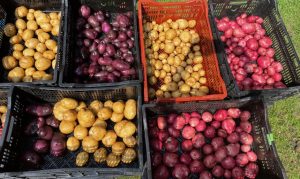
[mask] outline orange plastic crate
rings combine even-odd
[[[175,20],[178,19],[183,18],[188,20],[195,19],[197,23],[196,28],[195,28],[200,37],[200,43],[201,51],[203,58],[203,67],[206,72],[207,84],[211,93],[205,96],[181,97],[177,98],[157,98],[156,101],[159,102],[181,102],[196,101],[219,100],[223,100],[227,95],[226,87],[224,82],[220,74],[217,57],[213,43],[213,39],[210,25],[208,15],[208,5],[206,0],[196,0],[185,2],[155,2],[151,0],[138,0],[138,12],[139,24],[140,38],[141,56],[143,68],[144,82],[144,102],[150,102],[148,92],[147,67],[146,57],[144,43],[143,19],[150,21],[154,20],[158,23],[161,23],[169,19]]]

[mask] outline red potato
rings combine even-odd
[[[184,164],[188,165],[192,162],[192,158],[191,158],[189,153],[183,153],[180,157],[180,162],[182,162]]]
[[[153,149],[155,151],[160,152],[163,148],[163,143],[157,139],[151,139],[150,142],[151,149]]]
[[[227,132],[223,129],[218,129],[217,133],[219,137],[226,138],[227,136]]]
[[[218,121],[212,121],[211,126],[215,128],[215,129],[219,129],[221,127],[221,123]]]
[[[273,61],[275,62],[272,62],[271,66],[274,68],[277,73],[281,72],[283,69],[283,67],[281,63],[279,62]]]
[[[191,117],[201,119],[201,114],[197,112],[192,112],[190,115]]]
[[[265,69],[268,68],[271,64],[271,59],[269,57],[265,56],[261,56],[257,59],[257,63],[261,68]]]
[[[238,38],[242,38],[246,36],[246,35],[242,29],[241,28],[237,28],[233,30],[233,36],[237,37]]]
[[[51,140],[50,147],[50,151],[51,155],[56,156],[54,157],[59,157],[63,155],[65,151],[66,147],[65,135],[64,135],[60,133],[54,133],[52,138]]]
[[[164,130],[165,129],[167,125],[167,121],[165,117],[161,116],[157,118],[157,125],[159,129]]]
[[[202,113],[202,120],[207,123],[211,122],[213,118],[213,115],[209,112],[206,112]]]
[[[204,134],[204,136],[210,139],[214,138],[215,136],[215,134],[216,132],[214,127],[209,126],[205,129]]]
[[[233,169],[234,168],[236,164],[234,158],[230,156],[227,156],[221,163],[222,167],[225,169]]]
[[[244,32],[248,34],[252,34],[255,33],[256,29],[255,24],[251,23],[247,23],[245,22],[242,26],[243,33]]]
[[[205,144],[202,149],[202,150],[204,154],[208,155],[212,153],[213,153],[214,150],[212,145],[210,144]]]
[[[169,124],[173,124],[177,116],[176,114],[169,114],[167,118],[167,123]]]
[[[271,46],[272,46],[273,42],[272,44],[272,39],[271,39],[268,37],[263,37],[263,38],[259,40],[259,45],[262,47],[267,49],[268,48]]]
[[[241,115],[240,116],[241,121],[248,121],[250,119],[251,115],[252,114],[248,111],[242,111]]]
[[[249,145],[242,145],[241,147],[241,151],[246,153],[250,151],[251,150],[251,146]]]
[[[177,152],[179,144],[176,138],[170,137],[164,142],[166,143],[164,143],[166,151],[171,152]]]
[[[225,171],[224,170],[220,165],[216,165],[212,170],[212,172],[213,176],[218,177],[222,177],[223,176]]]
[[[247,151],[248,160],[252,162],[255,162],[257,160],[257,156],[253,151],[249,151],[248,153]]]
[[[185,126],[182,131],[182,133],[181,133],[183,138],[188,139],[192,139],[195,135],[196,132],[194,128],[190,126]]]
[[[181,116],[177,116],[173,124],[173,126],[174,128],[179,130],[183,128],[185,125],[186,121],[184,117],[180,115]]]
[[[180,137],[180,130],[174,129],[171,125],[169,128],[168,126],[168,131],[171,137],[177,138]]]
[[[243,167],[248,164],[249,160],[248,161],[248,156],[245,154],[243,153],[241,153],[237,155],[236,158],[236,164],[241,167]]]
[[[189,166],[189,168],[192,174],[193,173],[198,173],[202,172],[205,168],[203,164],[199,160],[195,160],[191,162]]]
[[[52,114],[52,110],[53,110],[51,105],[49,104],[39,104],[41,105],[33,104],[35,105],[30,105],[26,107],[26,112],[29,114],[39,117],[44,117]]]
[[[158,134],[158,139],[163,142],[167,140],[169,136],[168,132],[166,131],[159,131]]]
[[[213,178],[211,173],[208,171],[204,171],[200,173],[199,179],[212,179]]]
[[[174,167],[178,162],[179,161],[178,156],[176,153],[165,152],[163,156],[163,163],[168,167]]]
[[[204,158],[203,162],[204,166],[210,169],[214,167],[216,165],[216,161],[214,155],[208,155]]]
[[[199,121],[196,127],[195,128],[197,132],[203,132],[206,128],[206,124],[203,120],[199,120]]]
[[[223,32],[227,31],[230,27],[229,24],[223,21],[220,21],[217,25],[218,30],[222,31]]]
[[[229,118],[229,119],[224,120],[222,123],[222,129],[226,130],[227,133],[230,134],[235,130],[236,124],[234,120]]]
[[[229,108],[227,111],[229,117],[235,118],[239,118],[241,113],[240,109],[236,108]]]
[[[213,147],[213,148],[215,151],[219,148],[225,145],[224,142],[223,138],[219,137],[215,137],[217,138],[213,138],[211,142],[211,144]]]
[[[200,133],[199,133],[195,135],[192,140],[193,146],[194,147],[197,149],[200,149],[205,143],[205,137]]]
[[[199,124],[200,120],[200,119],[195,117],[191,117],[189,123],[191,127],[195,127]]]
[[[223,159],[227,157],[228,153],[226,147],[220,147],[220,149],[219,147],[215,153],[215,157],[217,162],[222,162]]]
[[[259,171],[259,168],[257,164],[253,163],[249,163],[245,168],[245,176],[251,179],[257,178],[256,177]]]
[[[223,109],[220,109],[216,111],[213,117],[214,119],[218,121],[222,121],[226,119],[227,117],[227,111]]]
[[[250,133],[252,131],[252,127],[251,123],[247,121],[244,121],[240,123],[240,126],[244,132]]]
[[[227,138],[227,140],[228,142],[234,144],[232,143],[236,143],[239,142],[240,138],[239,139],[239,134],[236,132],[234,132],[230,134]]]
[[[189,168],[186,165],[182,164],[178,164],[180,163],[176,164],[173,170],[172,175],[174,178],[181,179],[185,178],[189,176],[190,172]]]
[[[236,167],[232,169],[232,177],[237,178],[244,178],[244,170],[243,169],[239,167]]]
[[[181,144],[181,149],[186,152],[191,151],[193,148],[193,144],[191,140],[184,140]]]
[[[190,120],[191,116],[189,113],[182,113],[182,117],[183,116],[185,120],[185,124],[188,124]]]
[[[151,156],[151,164],[154,168],[155,167],[159,166],[162,162],[163,157],[162,157],[161,153],[157,152],[154,152]]]
[[[157,138],[158,136],[159,129],[155,126],[155,127],[149,129],[149,136],[152,138]]]
[[[224,175],[225,178],[231,178],[232,176],[232,174],[230,170],[225,170]]]
[[[203,157],[201,152],[199,150],[195,149],[193,149],[190,153],[190,157],[194,160],[198,160],[202,158]]]
[[[170,175],[168,168],[164,165],[161,165],[157,167],[153,172],[153,178],[166,179],[167,179],[171,176]]]
[[[249,49],[253,50],[257,50],[259,46],[258,41],[254,38],[250,39],[246,42],[248,43],[246,44]]]
[[[240,149],[240,144],[230,144],[226,146],[227,152],[229,156],[234,157],[239,153]]]
[[[249,134],[245,132],[241,132],[243,133],[240,133],[240,141],[242,144],[251,145],[253,142],[253,137]]]

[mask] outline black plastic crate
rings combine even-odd
[[[116,86],[123,85],[138,84],[142,82],[143,80],[142,68],[140,60],[139,42],[138,29],[137,12],[136,7],[136,0],[67,0],[68,6],[67,22],[65,42],[66,46],[65,54],[61,66],[59,81],[59,85],[62,87],[74,87],[78,88],[83,87],[97,87]],[[76,20],[79,16],[78,10],[83,3],[89,6],[94,10],[101,10],[113,13],[111,14],[118,13],[126,12],[130,11],[133,12],[133,21],[135,41],[135,47],[133,51],[134,59],[135,59],[134,66],[135,70],[136,68],[137,75],[136,79],[130,79],[132,80],[110,83],[101,83],[97,82],[89,83],[77,83],[74,79],[75,61],[76,55],[79,51],[78,47],[76,47],[77,34],[76,25]]]
[[[4,129],[5,137],[1,139],[0,144],[1,148],[0,153],[0,173],[0,179],[6,176],[17,177],[57,178],[78,177],[84,177],[104,175],[142,175],[143,165],[143,142],[142,131],[141,96],[141,91],[140,86],[136,85],[130,86],[122,86],[114,88],[90,89],[75,89],[49,88],[13,87],[10,91],[8,103],[9,109],[7,115],[6,127]],[[117,168],[108,168],[105,163],[98,164],[91,158],[93,158],[90,154],[90,159],[86,167],[80,168],[76,168],[75,163],[76,156],[81,149],[74,152],[66,152],[66,155],[57,158],[52,156],[49,154],[43,157],[44,162],[41,166],[40,170],[25,171],[20,167],[18,162],[20,153],[26,148],[30,148],[34,138],[23,137],[22,129],[28,121],[26,121],[25,106],[29,104],[50,103],[54,104],[54,103],[63,98],[64,97],[68,97],[87,102],[97,99],[102,101],[110,99],[113,100],[120,100],[135,99],[137,102],[137,116],[134,121],[137,126],[138,145],[136,146],[137,158],[133,163],[127,165],[122,163]],[[109,130],[114,125],[108,125]]]
[[[22,86],[36,85],[53,86],[57,85],[58,78],[60,66],[60,62],[63,57],[64,46],[63,41],[64,34],[65,16],[66,12],[65,11],[66,7],[65,6],[65,0],[5,0],[0,2],[0,59],[7,55],[11,55],[13,50],[12,51],[12,46],[9,42],[9,38],[4,35],[4,28],[5,24],[10,23],[15,24],[16,19],[14,14],[16,8],[22,5],[28,8],[32,8],[38,10],[46,12],[61,12],[60,31],[58,37],[55,37],[56,42],[57,40],[58,49],[57,53],[56,66],[54,70],[51,68],[47,70],[47,73],[51,73],[53,75],[53,79],[48,81],[21,82],[16,83],[10,82],[6,79],[9,71],[3,68],[2,63],[0,66],[0,87],[10,87],[11,85]]]
[[[296,90],[300,90],[300,61],[278,10],[277,1],[273,0],[264,1],[260,0],[209,0],[209,9],[213,26],[213,33],[215,40],[215,44],[222,75],[227,87],[228,96],[234,98],[261,94],[267,100],[271,100],[276,99],[279,95],[282,98],[289,96]],[[254,90],[244,91],[240,90],[231,72],[224,49],[225,45],[220,39],[221,33],[217,30],[216,25],[215,18],[219,19],[226,16],[233,20],[242,13],[246,13],[249,15],[258,15],[264,19],[263,27],[264,27],[268,35],[273,41],[273,47],[275,51],[275,59],[281,62],[284,68],[282,72],[283,82],[289,87],[284,89],[260,90]]]
[[[254,139],[252,146],[252,150],[257,154],[258,158],[257,162],[259,166],[259,173],[257,177],[259,179],[286,179],[287,177],[284,169],[278,156],[274,142],[268,138],[271,133],[271,129],[268,120],[267,112],[267,108],[265,104],[262,100],[255,98],[244,98],[244,99],[224,101],[214,102],[199,103],[171,104],[166,105],[160,104],[149,104],[143,105],[143,120],[145,133],[146,137],[145,140],[147,147],[147,157],[148,177],[151,178],[152,177],[151,170],[151,164],[150,149],[148,131],[147,122],[152,119],[160,115],[166,115],[172,113],[192,112],[196,111],[201,113],[205,111],[214,112],[218,109],[225,109],[233,107],[237,107],[251,112],[251,116],[250,121],[252,125],[252,130],[251,134]],[[193,175],[192,178],[197,178],[200,176]]]

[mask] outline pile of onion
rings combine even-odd
[[[85,5],[82,5],[79,10],[80,17],[77,20],[76,28],[78,32],[76,44],[79,50],[79,55],[75,59],[76,67],[75,72],[76,78],[76,82],[81,82],[85,83],[94,82],[115,82],[136,79],[136,69],[134,69],[134,58],[133,54],[134,42],[133,15],[131,12],[116,14],[112,17],[110,13],[99,10],[92,13],[91,8]]]
[[[218,31],[224,32],[221,39],[226,45],[227,60],[230,66],[232,73],[235,78],[240,90],[256,90],[280,88],[286,88],[286,85],[282,81],[282,73],[283,68],[282,64],[274,59],[275,51],[272,47],[272,39],[267,35],[265,30],[262,25],[264,21],[261,17],[252,15],[247,17],[246,13],[231,21],[227,16],[219,20],[216,19]]]
[[[258,174],[259,168],[256,162],[258,157],[252,149],[253,139],[251,133],[253,125],[249,122],[251,115],[249,111],[242,111],[237,108],[230,108],[228,109],[219,109],[213,114],[209,112],[205,112],[201,114],[197,112],[176,114],[170,114],[166,116],[160,116],[148,122],[149,130],[149,136],[151,152],[151,161],[153,178],[166,179],[171,177],[179,179],[197,175],[200,179],[225,178],[255,178]]]

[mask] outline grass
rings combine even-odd
[[[272,133],[274,134],[275,142],[279,156],[281,160],[289,178],[292,179],[300,179],[300,153],[298,153],[294,149],[296,141],[300,141],[300,96],[295,96],[285,100],[279,101],[274,104],[269,110],[269,118],[272,129]],[[279,10],[283,18],[284,22],[291,37],[294,45],[298,54],[300,54],[300,22],[297,16],[300,5],[299,0],[278,0],[279,6]]]

